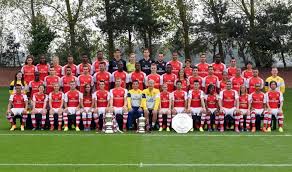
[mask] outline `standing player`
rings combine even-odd
[[[105,83],[105,90],[109,91],[111,82],[111,73],[107,72],[106,69],[106,63],[102,62],[100,62],[99,65],[99,71],[94,74],[93,78],[96,88],[97,91],[99,88],[99,82],[102,81]]]
[[[191,114],[197,118],[201,117],[201,124],[199,130],[201,132],[205,131],[203,129],[203,127],[206,119],[208,124],[210,121],[209,115],[207,118],[206,113],[206,111],[204,99],[204,93],[203,91],[199,89],[199,83],[200,82],[196,81],[194,83],[194,88],[188,92],[188,97],[187,112],[191,112]],[[210,125],[207,126],[210,127]],[[209,127],[208,129],[210,129]]]
[[[154,88],[159,89],[160,89],[160,76],[157,72],[157,65],[154,63],[152,63],[151,66],[151,75],[150,73],[147,77],[146,75],[145,82],[147,87],[148,87],[148,83],[151,79],[152,80],[155,82],[154,87]]]
[[[226,121],[231,119],[231,118],[235,119],[235,131],[238,132],[239,132],[238,126],[239,124],[238,116],[239,110],[239,97],[237,91],[231,89],[232,87],[231,81],[230,80],[226,82],[226,90],[221,91],[219,95],[219,101],[220,113],[219,117],[220,123],[220,132],[223,132],[224,130],[224,115],[226,119]]]
[[[55,70],[58,77],[59,76],[61,79],[62,75],[62,67],[63,66],[59,65],[59,57],[58,56],[54,56],[52,59],[52,68],[53,66]]]
[[[163,115],[166,115],[167,117],[167,126],[166,131],[170,132],[171,116],[171,95],[167,90],[167,86],[168,85],[164,84],[162,86],[162,92],[160,94],[160,105],[158,117],[159,127],[159,131],[162,131],[163,129]]]
[[[77,84],[80,92],[83,93],[84,93],[85,89],[85,85],[88,84],[92,87],[94,86],[93,77],[90,75],[89,70],[89,66],[83,65],[82,69],[83,73],[84,74],[79,75],[77,80]]]
[[[29,82],[34,80],[34,75],[37,70],[35,66],[33,64],[33,57],[32,55],[28,55],[25,61],[25,65],[21,68],[21,72],[22,72],[24,76],[24,80],[26,83],[30,83]]]
[[[174,91],[175,79],[176,81],[177,76],[173,73],[172,72],[172,66],[169,64],[167,64],[166,67],[166,73],[161,76],[160,85],[165,84],[167,84],[168,88],[168,92],[170,92]]]
[[[65,75],[66,70],[67,66],[71,67],[71,71],[73,76],[77,76],[77,67],[74,63],[74,59],[72,55],[68,55],[67,59],[67,63],[64,67],[63,65],[62,74],[63,75]]]
[[[215,132],[218,128],[219,126],[219,119],[218,106],[219,108],[218,101],[218,96],[216,92],[216,87],[212,84],[211,84],[207,87],[207,91],[205,97],[204,96],[205,100],[206,111],[207,115],[206,116],[207,124],[210,132],[211,124],[212,123],[216,125],[212,127]],[[208,118],[210,118],[210,120],[208,123]]]
[[[219,81],[218,77],[214,75],[214,71],[213,66],[209,66],[208,69],[208,76],[207,76],[203,79],[202,86],[204,91],[206,92],[209,85],[212,84],[216,87],[216,92],[219,92],[219,86],[220,88]]]
[[[228,73],[225,71],[223,71],[222,78],[221,82],[220,80],[219,83],[220,91],[224,90],[225,88],[226,90],[226,84],[229,79]]]
[[[183,65],[178,59],[178,51],[177,53],[176,51],[172,53],[172,60],[168,62],[167,63],[166,65],[170,64],[172,67],[172,73],[176,75],[177,77],[179,72],[182,68],[183,66]]]
[[[57,76],[56,75],[54,67],[50,67],[50,75],[45,77],[44,82],[45,87],[46,85],[46,94],[47,94],[51,93],[54,89],[54,85],[57,84],[61,85],[61,79]]]
[[[164,54],[163,53],[159,53],[158,55],[158,59],[155,63],[157,66],[157,72],[159,75],[163,75],[166,71],[165,72],[166,62],[164,60]]]
[[[27,96],[24,94],[22,94],[22,89],[21,91],[22,86],[19,84],[17,84],[15,88],[16,92],[12,95],[10,95],[7,111],[7,118],[10,123],[11,123],[11,127],[10,131],[14,131],[16,129],[16,125],[14,121],[16,117],[17,118],[18,117],[22,118],[21,129],[21,131],[24,131],[24,127],[26,123],[27,116],[28,100]]]
[[[254,70],[253,68],[253,76],[248,79],[247,78],[246,84],[246,88],[247,86],[248,92],[249,94],[254,92],[255,90],[255,86],[256,84],[260,84],[261,88],[259,89],[263,89],[264,83],[263,79],[258,76],[259,75],[259,71],[256,67]]]
[[[245,78],[241,76],[241,68],[237,68],[236,71],[236,72],[235,76],[230,79],[232,83],[232,88],[238,92],[239,94],[240,88],[243,84],[245,87],[246,83],[246,79]]]
[[[212,63],[212,64],[214,71],[214,75],[216,75],[220,81],[221,79],[222,81],[222,77],[223,71],[226,71],[226,66],[225,64],[221,62],[221,58],[219,54],[216,54],[215,59],[215,63]]]
[[[109,62],[105,59],[104,58],[103,53],[102,51],[98,51],[97,54],[96,60],[97,61],[93,62],[91,70],[93,73],[96,73],[100,71],[99,69],[100,65],[100,63],[104,63],[106,72],[108,70]]]
[[[181,81],[182,85],[182,90],[186,91],[187,92],[188,92],[190,84],[189,85],[189,80],[187,79],[186,74],[185,74],[183,69],[182,68],[179,72],[179,75],[175,82],[175,86],[177,81]]]
[[[118,70],[113,72],[111,76],[111,80],[112,84],[111,82],[112,88],[113,88],[117,79],[119,78],[121,81],[121,87],[123,88],[127,88],[127,84],[129,83],[129,77],[127,73],[127,71],[126,73],[123,69],[124,67],[122,61],[119,61],[118,64]]]
[[[64,107],[65,107],[63,115],[64,125],[65,123],[64,131],[68,131],[68,118],[70,119],[71,116],[71,120],[72,122],[75,115],[75,123],[76,121],[75,129],[76,131],[80,131],[79,126],[81,118],[80,107],[80,103],[83,96],[83,94],[76,89],[76,85],[75,82],[70,82],[70,89],[64,96]]]
[[[250,129],[250,121],[251,119],[249,107],[249,101],[246,87],[243,85],[240,86],[239,97],[239,103],[240,119],[240,125],[241,131],[249,131]],[[245,120],[246,127],[244,130],[244,116],[246,116],[246,122]]]
[[[271,71],[272,76],[271,76],[266,79],[265,86],[265,91],[268,92],[266,91],[270,90],[270,83],[271,81],[275,81],[277,83],[277,87],[276,89],[277,91],[281,91],[282,94],[284,94],[285,90],[285,83],[282,77],[278,76],[278,69],[275,67],[273,67]]]
[[[177,81],[176,90],[171,93],[171,100],[173,109],[172,110],[172,115],[173,117],[178,114],[181,113],[186,112],[187,104],[187,92],[183,91],[182,88],[182,83],[181,81]]]
[[[207,76],[208,74],[208,69],[209,71],[208,67],[210,66],[206,61],[206,54],[204,53],[203,52],[200,56],[200,64],[199,62],[196,66],[198,69],[198,75],[203,78]]]
[[[186,59],[185,63],[184,72],[187,78],[191,76],[193,71],[191,64],[191,60],[190,59]]]
[[[43,130],[45,126],[46,117],[47,111],[46,107],[47,107],[48,96],[44,93],[45,89],[44,85],[40,85],[38,88],[39,90],[40,91],[34,94],[33,93],[32,100],[32,108],[31,117],[33,128],[33,130],[36,130],[36,114],[41,114],[42,118],[41,119],[41,130]]]
[[[283,106],[283,101],[284,101],[282,92],[277,90],[278,86],[276,81],[272,81],[268,84],[270,84],[270,91],[269,91],[266,93],[268,113],[268,122],[267,127],[268,127],[267,131],[270,132],[271,130],[270,126],[271,124],[272,115],[274,115],[278,121],[279,128],[279,132],[283,132],[283,122],[284,116],[282,108]]]
[[[37,72],[35,72],[35,79],[29,83],[28,88],[29,86],[29,96],[32,97],[33,95],[34,94],[38,92],[39,92],[39,87],[40,85],[44,85],[44,82],[42,81],[40,81],[39,77],[39,73]]]
[[[77,85],[77,80],[78,80],[76,76],[73,76],[71,70],[72,70],[70,66],[67,66],[66,69],[66,75],[64,75],[61,79],[61,84],[63,92],[64,93],[68,92],[70,89],[70,84],[72,81],[76,83]]]
[[[129,82],[133,82],[133,81],[137,80],[139,84],[139,89],[142,90],[145,88],[145,81],[146,75],[145,73],[141,71],[141,67],[140,63],[136,62],[135,67],[135,71],[134,71],[131,73],[130,73],[128,77],[129,77]]]
[[[94,103],[92,93],[92,88],[90,84],[86,84],[82,99],[80,103],[82,108],[81,109],[82,119],[84,127],[84,131],[90,131],[90,129],[92,118],[92,114],[94,110]]]
[[[88,55],[84,53],[83,55],[82,53],[82,63],[80,63],[77,67],[77,74],[80,75],[83,73],[84,73],[84,69],[83,69],[86,65],[88,68],[88,72],[90,75],[93,74],[93,71],[91,70],[92,68],[90,63],[89,62]]]
[[[246,65],[246,69],[242,72],[242,75],[246,80],[253,76],[253,71],[252,67],[253,69],[252,62],[248,61]]]
[[[143,60],[142,58],[139,62],[141,67],[141,70],[147,75],[149,75],[151,72],[150,68],[152,63],[154,62],[150,59],[150,55],[149,48],[148,50],[147,48],[143,50]]]
[[[47,62],[46,59],[44,55],[41,55],[40,58],[40,63],[36,65],[36,68],[40,75],[40,80],[43,81],[44,81],[45,77],[49,75],[48,74],[50,66]]]
[[[228,67],[226,71],[227,71],[229,78],[231,78],[235,76],[237,71],[236,62],[235,58],[233,56],[230,61],[230,66]]]
[[[121,58],[121,51],[118,49],[116,49],[114,53],[114,57],[109,63],[109,68],[108,68],[110,73],[114,73],[113,72],[118,70],[119,66],[118,68],[119,65],[118,65],[120,61],[123,65],[123,66],[122,70],[126,71],[127,70],[126,67],[126,61]]]
[[[54,115],[57,114],[58,116],[58,131],[61,131],[62,127],[62,117],[63,111],[64,93],[58,90],[60,89],[60,88],[58,84],[54,84],[54,91],[49,94],[49,105],[50,109],[49,114],[50,130],[53,131],[54,129]]]
[[[199,81],[199,88],[202,89],[202,85],[203,79],[200,75],[199,77],[198,68],[196,65],[193,69],[192,75],[189,77],[188,77],[190,88],[190,90],[193,89],[194,85],[194,81]]]
[[[130,53],[128,61],[126,65],[127,71],[129,73],[133,72],[135,69],[136,57],[135,53]]]

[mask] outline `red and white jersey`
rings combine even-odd
[[[93,77],[94,82],[96,85],[96,90],[97,90],[101,89],[99,87],[99,83],[100,81],[104,81],[105,83],[105,90],[109,90],[110,88],[111,77],[111,73],[106,71],[101,72],[101,71],[97,72],[96,72]]]
[[[75,76],[77,76],[77,66],[75,64],[71,64],[70,66],[72,75]],[[62,75],[66,75],[66,69],[69,64],[65,64],[67,65],[63,66],[62,71]]]
[[[223,63],[216,64],[218,63],[212,63],[212,64],[214,71],[214,75],[216,75],[220,81],[221,79],[222,81],[223,75],[223,71],[226,71],[226,65]]]
[[[261,88],[262,90],[264,86],[264,82],[263,79],[262,79],[259,77],[252,77],[248,79],[247,78],[246,85],[247,89],[248,87],[249,93],[251,93],[255,91],[255,85],[257,84],[261,84]]]
[[[135,71],[129,74],[129,82],[134,82],[132,81],[138,80],[139,82],[139,89],[142,90],[144,89],[144,86],[146,78],[146,74],[143,72],[142,71],[138,72]]]
[[[222,91],[221,91],[219,95],[219,99],[223,100],[222,101],[222,107],[227,108],[234,108],[236,105],[236,100],[240,98],[239,97],[237,91],[233,90],[224,90]]]
[[[92,65],[91,67],[91,71],[94,73],[100,72],[99,71],[99,64],[101,63],[105,63],[106,65],[106,71],[108,71],[109,62],[106,60],[100,61],[96,60]]]
[[[242,72],[242,76],[246,79],[251,78],[249,77],[253,77],[253,70],[245,70]]]
[[[221,91],[226,89],[226,82],[228,81],[221,80],[219,83],[219,90]]]
[[[64,101],[67,103],[67,107],[78,107],[83,96],[83,94],[77,90],[70,90],[66,93],[65,93],[64,97]]]
[[[165,92],[164,91],[160,92],[160,108],[167,108],[167,110],[170,106],[170,102],[171,96],[170,98],[171,94],[169,92]]]
[[[38,64],[37,63],[36,68],[39,73],[39,77],[41,81],[44,81],[45,77],[49,75],[48,74],[50,66],[49,64]]]
[[[78,80],[76,76],[71,75],[69,76],[66,75],[62,77],[61,80],[61,85],[63,89],[64,94],[65,93],[69,91],[70,89],[70,82],[74,81],[77,86],[77,80]]]
[[[203,78],[199,76],[191,76],[188,78],[190,86],[190,90],[192,90],[194,87],[194,81],[197,81],[195,80],[199,81],[200,90],[201,88],[202,90]]]
[[[184,72],[187,78],[191,76],[192,76],[193,69],[190,67],[185,67],[184,70]]]
[[[188,79],[184,79],[182,80],[176,79],[175,84],[176,88],[177,86],[177,81],[181,81],[182,83],[182,90],[188,92],[189,80]]]
[[[61,107],[62,103],[62,102],[64,98],[64,93],[59,91],[58,93],[52,92],[49,94],[49,100],[51,100],[52,109],[53,108],[63,108]]]
[[[26,95],[24,94],[19,94],[15,93],[15,94],[10,95],[9,101],[13,102],[12,103],[13,108],[25,108],[25,102],[29,100],[28,99]]]
[[[85,64],[82,63],[78,65],[77,68],[77,74],[79,75],[83,74],[83,66],[86,66],[84,65],[88,66],[89,72],[91,74],[93,74],[92,70],[90,69],[92,69],[91,64],[87,63],[88,64]]]
[[[176,75],[177,77],[179,72],[182,68],[183,66],[183,65],[180,61],[176,60],[177,61],[172,60],[168,62],[167,63],[166,65],[170,64],[172,67],[172,73]]]
[[[237,76],[233,77],[230,79],[232,83],[232,89],[236,90],[239,94],[240,88],[242,85],[246,85],[246,79],[245,78],[240,76],[241,77],[235,77]]]
[[[275,109],[279,108],[281,102],[283,102],[284,98],[283,99],[283,94],[279,91],[268,91],[266,94],[266,98],[267,104],[268,104],[270,108]]]
[[[120,72],[117,70],[118,71],[114,71],[111,76],[111,82],[115,82],[116,79],[119,78],[121,79],[121,86],[122,88],[126,88],[126,84],[129,83],[129,77],[127,73],[127,72],[124,71]]]
[[[207,92],[207,89],[210,84],[213,84],[214,85],[216,89],[220,87],[220,83],[218,77],[214,75],[210,76],[209,75],[207,76],[203,79],[202,86],[203,87],[205,88],[205,92]]]
[[[113,106],[116,107],[123,107],[125,102],[124,101],[127,96],[127,90],[121,87],[117,88],[114,88],[110,90],[110,97],[113,98]]]
[[[62,66],[60,65],[56,65],[55,67],[54,65],[55,72],[56,70],[56,75],[60,77],[61,79],[62,75]]]
[[[230,65],[227,69],[227,71],[229,78],[235,77],[236,76],[236,72],[237,68],[235,67],[231,67]]]
[[[239,98],[239,109],[248,109],[249,104],[249,100],[248,96],[250,95],[247,94],[243,94],[245,95],[240,95]]]
[[[200,63],[196,65],[198,68],[198,72],[199,76],[203,78],[207,76],[208,76],[208,67],[211,66],[207,63]]]
[[[89,93],[86,97],[83,93],[83,99],[82,97],[83,105],[84,107],[88,108],[92,107],[93,103],[93,96],[90,94]]]
[[[160,77],[162,77],[158,74],[148,74],[150,75],[146,76],[145,80],[147,86],[149,81],[149,80],[153,80],[155,83],[154,84],[154,88],[159,89],[160,89]]]
[[[30,65],[25,65],[21,68],[21,72],[22,72],[24,76],[24,80],[26,83],[30,83],[29,82],[34,80],[35,78],[35,73],[37,70],[35,66],[33,65],[28,66]]]
[[[176,107],[185,107],[185,103],[187,99],[187,92],[186,92],[182,90],[176,90],[171,93],[171,97],[174,103],[173,106]]]
[[[93,95],[93,99],[97,101],[97,105],[96,106],[97,108],[102,107],[107,107],[110,100],[110,95],[109,91],[105,90],[97,90]]]
[[[39,86],[44,84],[44,82],[42,81],[32,81],[29,83],[29,87],[31,90],[30,96],[34,96],[32,95],[38,92],[38,88]]]
[[[94,87],[93,77],[90,75],[85,75],[81,74],[83,75],[79,75],[77,80],[77,84],[79,87],[79,91],[82,93],[84,93],[85,89],[85,85],[88,84],[92,87],[93,85]]]
[[[52,76],[48,75],[50,76],[45,77],[44,84],[46,87],[46,92],[47,94],[51,93],[54,89],[54,85],[57,84],[61,85],[61,79],[57,76]]]
[[[262,109],[266,108],[264,106],[266,102],[266,96],[263,92],[259,92],[259,93],[254,92],[250,94],[248,98],[250,103],[251,103],[251,107],[254,109]]]
[[[174,91],[175,79],[176,81],[177,77],[175,74],[171,73],[171,74],[166,73],[162,75],[161,76],[160,85],[165,84],[163,83],[167,84],[168,89],[166,90],[169,92],[170,92]]]
[[[42,94],[36,93],[34,94],[33,95],[32,100],[33,100],[35,104],[35,108],[47,108],[45,107],[44,106],[45,102],[49,101],[48,100],[48,96],[46,94]]]
[[[188,98],[191,102],[190,107],[193,108],[197,108],[202,107],[201,100],[204,99],[204,92],[201,90],[190,90],[188,93]]]
[[[205,95],[204,99],[205,99],[207,109],[208,108],[218,108],[218,96],[217,94],[211,95],[213,94],[208,94],[210,95]]]

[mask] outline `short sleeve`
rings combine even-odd
[[[9,101],[13,101],[14,95],[10,95],[9,100]]]
[[[64,98],[64,100],[67,104],[68,100],[68,94],[66,93],[63,98]]]
[[[218,98],[222,100],[223,98],[223,91],[220,91]]]
[[[28,101],[28,99],[27,95],[23,95],[24,101]]]

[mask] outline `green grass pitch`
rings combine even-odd
[[[169,134],[165,132],[160,133],[156,132],[144,135],[138,134],[119,134],[109,135],[84,132],[77,133],[72,131],[66,133],[62,132],[36,131],[18,131],[10,132],[8,123],[5,116],[7,106],[8,94],[7,88],[0,88],[0,110],[1,114],[0,131],[0,171],[31,172],[50,171],[75,171],[105,171],[109,172],[116,171],[133,171],[137,172],[152,171],[166,171],[170,172],[179,171],[211,171],[217,172],[234,171],[238,172],[255,171],[265,172],[278,171],[292,171],[292,119],[290,115],[292,112],[291,101],[292,103],[292,89],[288,89],[285,95],[285,101],[284,110],[285,114],[284,127],[284,133],[280,133],[276,131],[266,134],[259,132],[254,134],[250,133],[243,133],[237,134],[233,132],[217,133],[200,133],[196,132],[183,135],[178,135],[173,132]]]

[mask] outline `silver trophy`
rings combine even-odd
[[[113,117],[112,119],[113,115],[112,113],[106,113],[105,118],[105,133],[110,134],[110,133],[114,133],[113,126]]]
[[[143,116],[139,118],[138,121],[138,133],[145,133],[145,129],[146,121],[145,116],[144,118]]]

